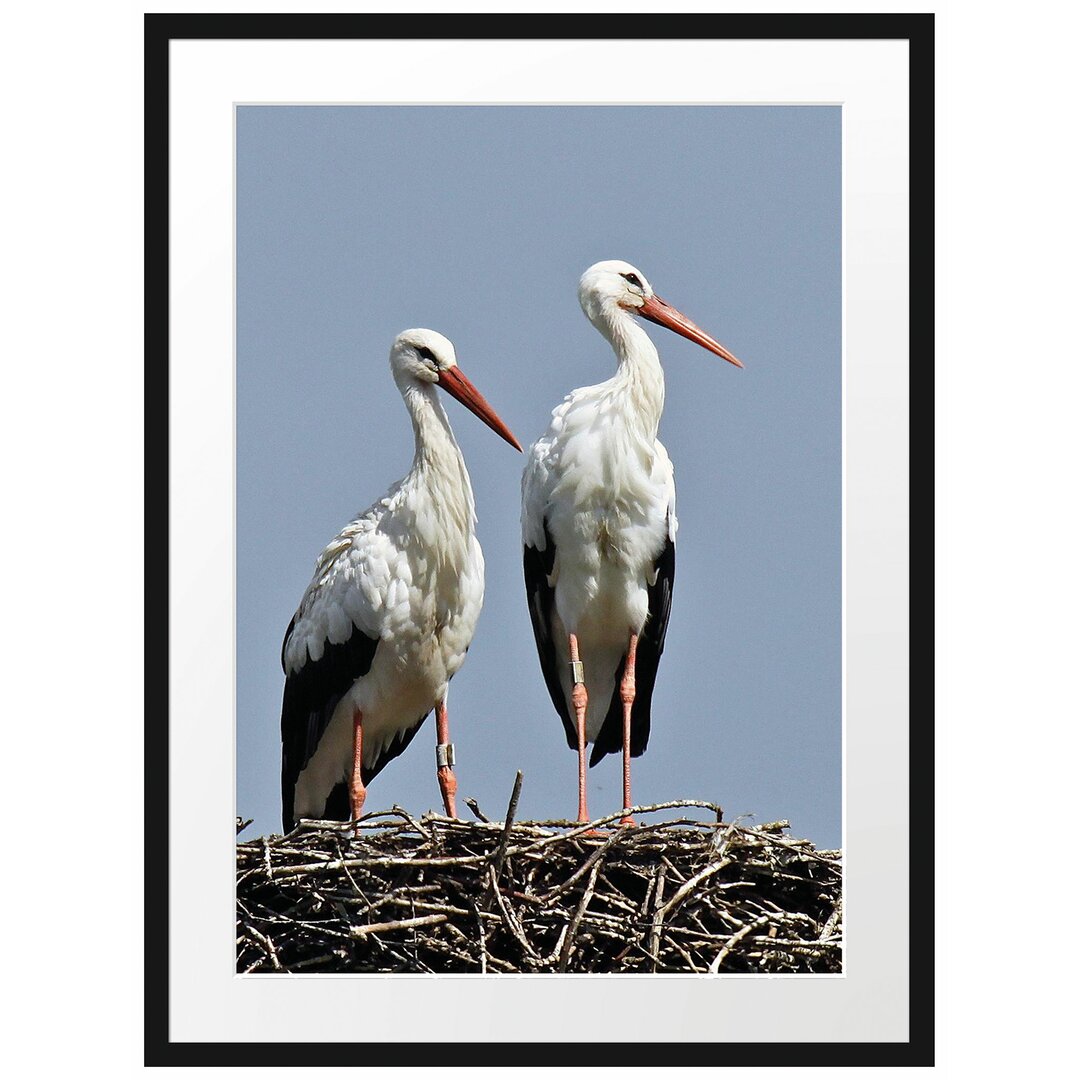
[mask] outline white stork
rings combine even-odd
[[[432,329],[410,329],[397,336],[390,351],[390,368],[410,414],[415,436],[415,453],[409,474],[341,530],[320,555],[312,579],[285,634],[281,657],[286,678],[281,719],[283,828],[287,833],[300,818],[358,819],[370,780],[407,746],[432,709],[436,709],[437,773],[446,814],[455,817],[453,759],[446,706],[447,684],[463,663],[483,603],[484,560],[475,532],[474,498],[464,460],[435,389],[442,387],[520,452],[518,441],[457,366],[453,343]]]
[[[530,447],[522,482],[522,523],[525,580],[531,619],[546,686],[565,728],[568,745],[578,751],[578,821],[589,821],[586,794],[586,743],[594,744],[589,766],[622,748],[624,824],[631,824],[630,758],[643,754],[649,737],[651,699],[668,620],[674,576],[676,520],[673,467],[657,433],[664,402],[664,378],[657,351],[637,316],[669,328],[737,366],[743,365],[717,341],[656,295],[640,270],[622,261],[602,261],[587,269],[579,282],[579,302],[588,319],[612,345],[619,363],[614,377],[602,383],[574,390],[553,412],[548,432]]]

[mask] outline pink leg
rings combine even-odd
[[[351,819],[355,821],[360,817],[366,796],[366,790],[362,778],[362,714],[360,710],[355,710],[353,720],[353,763],[349,786]]]
[[[579,767],[578,772],[579,795],[578,806],[578,822],[585,822],[590,820],[587,807],[586,781],[587,769],[585,724],[588,696],[586,687],[583,680],[583,668],[580,659],[576,635],[570,633],[569,638],[570,661],[573,673],[572,703],[575,711],[578,742]]]
[[[636,689],[635,671],[638,634],[631,634],[620,691],[624,711],[623,718],[623,799],[625,815],[620,822],[623,826],[636,824],[628,812],[631,806],[630,761],[630,740],[632,707],[635,699]]]
[[[445,700],[436,705],[437,759],[437,776],[447,817],[456,818],[455,799],[457,784],[453,771],[454,757],[453,746],[449,739],[449,727]]]

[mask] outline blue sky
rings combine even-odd
[[[823,847],[841,843],[841,121],[838,107],[242,107],[237,119],[237,813],[256,819],[245,836],[277,831],[282,636],[325,542],[409,468],[412,431],[387,367],[390,342],[405,327],[429,326],[453,340],[461,365],[526,447],[545,430],[551,410],[574,387],[602,381],[614,371],[614,356],[577,307],[576,284],[583,269],[600,259],[624,258],[643,270],[657,291],[729,347],[747,366],[738,370],[660,327],[648,327],[664,364],[668,392],[660,433],[675,465],[680,525],[673,609],[655,693],[649,750],[633,764],[635,802],[700,797],[761,822],[781,818]],[[519,817],[571,817],[576,810],[576,761],[544,687],[525,604],[518,526],[522,458],[452,400],[445,404],[471,473],[487,567],[486,605],[467,662],[453,683],[449,704],[460,797],[474,796],[489,817],[502,817],[517,768],[525,772]],[[434,722],[429,720],[408,750],[372,782],[368,809],[400,804],[417,814],[441,806],[434,768]],[[589,807],[597,816],[620,808],[620,762],[611,755],[589,773]]]

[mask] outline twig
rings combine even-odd
[[[351,936],[358,938],[362,938],[372,934],[388,932],[404,929],[440,924],[447,921],[448,916],[444,914],[434,914],[426,916],[374,924],[367,924],[351,927]]]
[[[490,887],[490,892],[494,895],[497,905],[510,932],[521,945],[525,953],[535,959],[540,959],[533,947],[524,934],[521,925],[509,904],[505,901],[501,892],[498,888],[495,879],[495,872],[493,867],[489,867]]]
[[[264,947],[268,955],[275,970],[281,971],[283,969],[273,942],[268,936],[261,933],[250,925],[247,929],[247,933],[251,936],[260,944]]]
[[[664,911],[661,905],[664,889],[664,881],[666,873],[666,866],[660,865],[657,874],[654,896],[654,912],[652,920],[648,950],[655,972],[658,959],[658,952],[660,933],[664,915]]]
[[[730,866],[733,860],[725,859],[707,867],[686,881],[663,907],[657,913],[662,921],[669,911],[684,898],[701,882],[713,874]]]
[[[755,929],[762,927],[767,924],[767,916],[761,916],[753,922],[746,925],[730,937],[709,967],[710,973],[716,973],[725,959],[736,945]]]
[[[508,806],[505,824],[494,862],[494,870],[493,879],[497,880],[505,858],[517,805],[521,790],[523,774],[519,769],[516,776],[512,794]]]
[[[599,868],[598,862],[594,862],[588,882],[571,921],[559,958],[559,971],[566,972],[569,958],[574,946],[576,935],[584,913],[593,894]]]

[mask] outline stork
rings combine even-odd
[[[457,366],[454,346],[444,335],[424,328],[399,333],[390,350],[390,368],[411,418],[416,443],[412,467],[385,495],[344,527],[319,556],[312,579],[286,631],[280,656],[285,675],[281,723],[282,753],[281,777],[283,828],[287,833],[301,817],[356,821],[362,812],[367,786],[388,762],[403,752],[433,708],[436,713],[436,768],[444,809],[454,817],[456,782],[446,703],[448,683],[463,663],[483,603],[484,559],[474,530],[476,519],[470,477],[435,388],[444,389],[520,452],[516,438]]]
[[[674,580],[676,520],[673,466],[657,434],[664,401],[664,378],[656,348],[638,320],[645,319],[668,328],[741,368],[740,361],[687,317],[657,296],[643,274],[630,264],[618,260],[598,262],[584,271],[577,294],[585,315],[611,345],[619,362],[615,375],[603,383],[574,390],[553,412],[549,430],[530,447],[522,480],[523,565],[530,616],[547,690],[564,726],[569,747],[578,751],[578,821],[587,822],[586,744],[594,744],[589,766],[622,748],[624,824],[631,825],[630,759],[644,753],[649,738],[651,699],[666,632]]]

